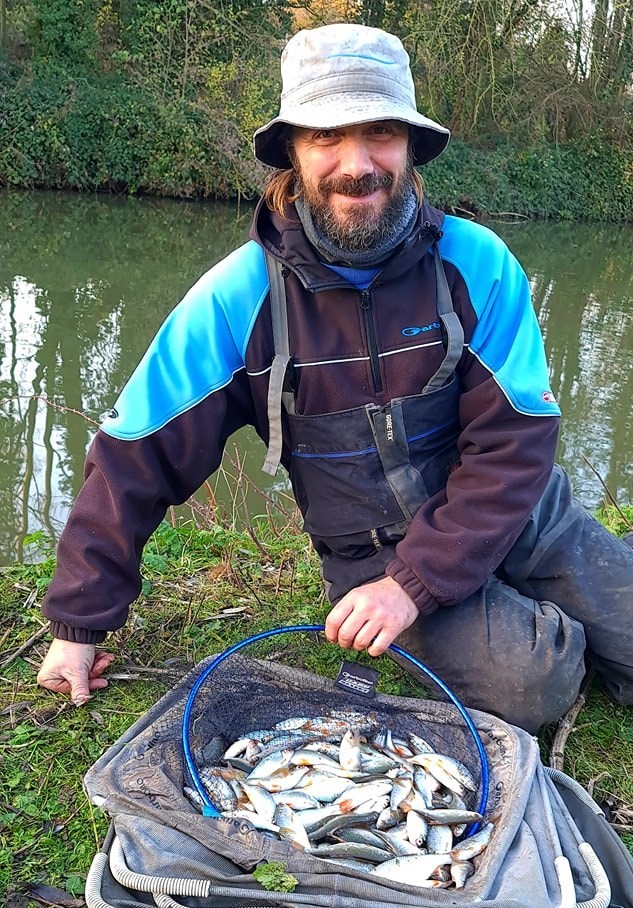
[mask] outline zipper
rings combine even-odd
[[[371,369],[374,386],[374,392],[379,394],[383,390],[374,323],[371,308],[371,295],[369,289],[362,289],[360,293],[361,300],[360,304],[363,315],[365,329],[369,353]]]

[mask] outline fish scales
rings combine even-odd
[[[379,848],[369,845],[351,842],[320,845],[312,848],[306,849],[308,853],[316,856],[353,858],[357,858],[375,863],[380,863],[388,861],[392,858],[392,854],[385,849]]]
[[[317,858],[388,879],[422,887],[464,888],[474,870],[472,862],[487,846],[495,826],[490,822],[473,837],[459,841],[466,824],[484,821],[480,814],[468,809],[464,799],[476,790],[475,778],[466,765],[450,755],[437,752],[424,737],[414,734],[399,736],[387,725],[381,725],[375,712],[364,715],[351,710],[336,710],[329,716],[296,716],[246,734],[240,740],[226,746],[218,758],[225,766],[205,766],[201,777],[211,800],[227,817],[239,815],[265,834],[284,839]],[[185,794],[199,810],[202,805],[190,788]],[[221,750],[214,739],[204,754],[210,756]]]

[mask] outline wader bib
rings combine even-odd
[[[274,473],[280,461],[282,443],[281,406],[285,408],[291,443],[290,480],[307,532],[325,541],[334,554],[350,559],[352,586],[358,582],[355,570],[365,558],[371,558],[371,574],[376,577],[393,557],[393,545],[402,538],[419,506],[445,486],[450,471],[460,459],[457,447],[459,384],[454,370],[463,352],[464,333],[454,308],[438,250],[434,244],[437,312],[443,331],[445,357],[439,368],[419,394],[394,399],[382,407],[369,402],[364,406],[323,415],[303,416],[296,413],[294,395],[288,386],[289,344],[285,290],[279,261],[267,256],[275,353],[270,380],[268,402],[270,441],[264,471]],[[328,554],[321,552],[326,583]]]
[[[633,550],[607,531],[575,499],[565,470],[555,466],[544,494],[504,561],[478,590],[454,607],[445,607],[420,618],[398,638],[398,642],[438,673],[468,706],[491,712],[532,732],[561,716],[575,701],[585,671],[585,656],[594,664],[611,695],[621,704],[633,704]],[[421,393],[392,400],[383,408],[372,404],[344,411],[308,417],[297,414],[288,376],[290,358],[285,295],[280,263],[268,258],[275,355],[271,372],[268,402],[270,440],[264,470],[274,474],[282,452],[281,408],[285,409],[291,448],[290,478],[307,529],[314,539],[329,597],[333,603],[354,587],[382,577],[413,516],[423,502],[443,488],[457,459],[459,381],[454,371],[463,349],[463,331],[455,313],[438,250],[434,245],[438,315],[444,332],[445,359]]]

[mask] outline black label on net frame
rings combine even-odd
[[[379,673],[373,669],[347,660],[344,660],[340,668],[335,683],[338,687],[370,699],[376,696],[376,685],[379,678]]]

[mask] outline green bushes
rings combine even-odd
[[[447,208],[462,208],[486,215],[508,213],[547,218],[616,221],[633,221],[633,147],[618,148],[587,139],[584,143],[566,147],[542,144],[531,148],[520,148],[507,145],[488,150],[477,150],[454,140],[443,155],[423,170],[428,194],[434,203]]]
[[[114,78],[106,80],[70,79],[64,72],[48,67],[34,69],[29,79],[21,79],[3,88],[3,111],[0,117],[0,184],[11,186],[126,191],[178,196],[209,195],[224,197],[234,194],[237,184],[246,192],[255,190],[236,170],[237,158],[223,152],[227,144],[227,124],[218,121],[201,108],[187,102],[162,101],[139,86]]]
[[[252,133],[276,108],[276,74],[260,74],[252,60],[238,63],[216,64],[207,70],[205,90],[196,100],[159,96],[155,91],[121,74],[76,76],[54,63],[32,63],[28,69],[0,60],[0,185],[19,187],[70,188],[87,191],[139,192],[178,197],[211,197],[252,196],[260,189],[265,170],[253,161],[249,140]],[[441,157],[423,169],[428,196],[435,203],[449,209],[461,208],[485,215],[506,212],[546,218],[633,221],[633,146],[610,145],[596,137],[565,147],[540,142],[530,147],[506,144],[481,150],[454,139]]]

